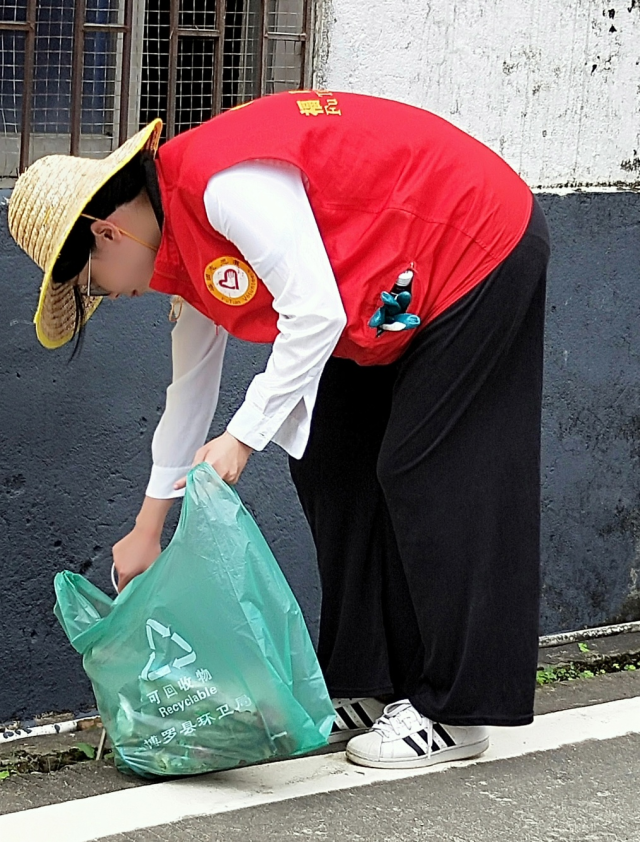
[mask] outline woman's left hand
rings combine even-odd
[[[216,471],[224,481],[231,485],[236,484],[240,477],[252,452],[252,448],[239,441],[227,432],[210,441],[197,451],[192,466],[205,462],[209,463]],[[184,488],[186,484],[186,476],[173,485],[176,490]]]

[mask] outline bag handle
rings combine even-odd
[[[94,634],[88,636],[87,632],[96,630],[98,625],[111,613],[113,601],[98,588],[79,574],[68,571],[63,571],[55,575],[54,586],[57,599],[54,612],[74,648],[83,655],[89,645],[89,638],[94,639]]]

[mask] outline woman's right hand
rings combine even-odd
[[[149,568],[161,553],[160,537],[166,516],[173,502],[171,499],[165,500],[145,497],[143,505],[136,519],[136,524],[130,533],[113,546],[112,552],[114,564],[118,575],[118,591],[121,592],[132,579]]]
[[[160,542],[157,536],[136,526],[130,533],[113,546],[112,553],[118,579],[118,589],[120,593],[133,578],[148,569],[160,554],[161,550]]]

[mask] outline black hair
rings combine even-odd
[[[163,216],[155,164],[152,154],[147,151],[142,151],[112,176],[109,180],[84,207],[83,212],[100,219],[105,219],[119,207],[134,200],[146,189],[160,227],[162,227]],[[95,248],[95,238],[91,230],[92,220],[80,216],[64,243],[52,271],[52,282],[56,284],[65,284],[76,278],[88,261],[89,253]],[[76,312],[73,334],[76,338],[71,360],[79,352],[82,345],[86,312],[82,293],[75,283],[73,289]]]

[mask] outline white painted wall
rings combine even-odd
[[[435,112],[477,137],[503,156],[533,188],[581,185],[640,185],[640,0],[368,0],[318,0],[318,32],[315,68],[317,85],[338,90],[353,90],[408,102]]]

